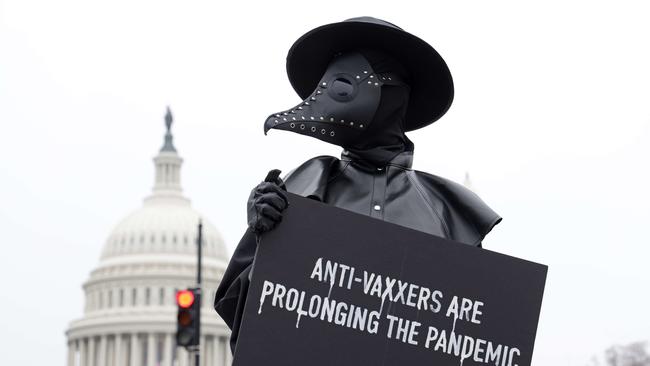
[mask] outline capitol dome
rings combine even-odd
[[[197,238],[199,221],[202,223],[202,267],[201,366],[220,366],[232,363],[228,345],[229,329],[211,307],[214,294],[227,264],[228,254],[222,238],[217,229],[205,217],[192,208],[190,200],[184,196],[181,188],[180,171],[183,161],[175,149],[171,132],[172,117],[168,109],[166,117],[167,130],[163,146],[155,159],[155,179],[152,193],[144,199],[143,206],[122,219],[109,234],[101,254],[99,263],[83,286],[86,301],[82,318],[71,322],[66,334],[68,338],[68,366],[191,366],[188,351],[175,345],[176,311],[175,294],[177,290],[196,286]]]
[[[178,197],[179,199],[161,198],[154,195],[144,202],[144,206],[131,213],[117,225],[109,236],[102,253],[101,260],[105,261],[111,258],[140,254],[150,255],[154,253],[175,255],[182,254],[189,254],[196,255],[195,241],[197,224],[203,216],[192,208],[188,201]],[[212,258],[227,261],[228,257],[222,238],[215,227],[204,219],[203,232],[204,248],[203,255],[207,258]]]

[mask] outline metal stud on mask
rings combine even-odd
[[[298,105],[290,109],[270,115],[265,121],[264,130],[265,134],[271,129],[280,129],[314,137],[321,140],[341,146],[358,138],[371,123],[378,108],[381,98],[381,86],[385,84],[398,84],[402,81],[395,75],[382,74],[378,75],[374,72],[368,60],[359,52],[349,52],[341,54],[334,58],[327,68],[314,92]],[[295,124],[295,120],[300,120],[301,124]]]

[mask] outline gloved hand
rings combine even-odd
[[[247,213],[248,225],[257,235],[268,231],[274,228],[282,219],[282,213],[288,206],[288,200],[285,191],[283,181],[279,178],[280,170],[272,170],[267,176],[264,182],[261,183],[252,190],[247,203]]]

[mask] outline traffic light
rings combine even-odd
[[[177,321],[177,328],[176,339],[177,345],[186,347],[199,345],[200,333],[200,290],[196,288],[191,288],[189,289],[176,291],[176,301],[178,306]]]

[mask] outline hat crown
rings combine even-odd
[[[402,28],[392,23],[376,18],[368,16],[363,16],[359,17],[356,17],[344,20],[344,22],[361,22],[374,24],[381,25],[393,28],[400,30],[404,30]]]

